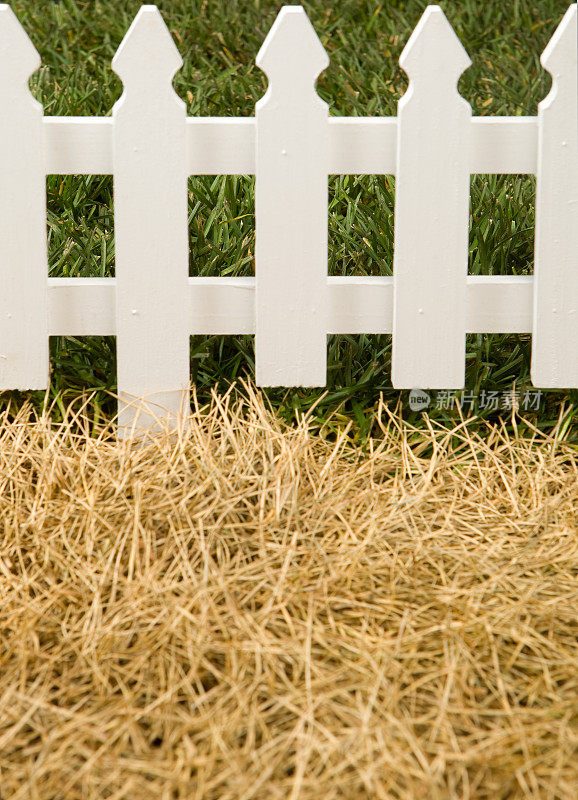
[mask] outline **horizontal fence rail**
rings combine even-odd
[[[256,336],[256,380],[261,385],[324,385],[326,370],[326,334],[393,333],[393,385],[397,388],[463,388],[466,333],[532,333],[532,381],[538,387],[578,388],[578,263],[577,4],[570,6],[540,60],[554,82],[536,117],[473,118],[469,104],[457,93],[457,80],[471,62],[439,6],[428,6],[405,48],[399,62],[409,77],[409,89],[399,103],[398,117],[331,117],[313,88],[318,75],[328,64],[327,56],[301,6],[283,7],[256,59],[269,78],[269,89],[251,118],[188,118],[171,82],[182,61],[156,6],[141,7],[112,63],[125,88],[110,117],[46,117],[30,93],[27,80],[40,64],[39,56],[9,6],[0,5],[0,205],[0,389],[45,389],[49,378],[48,335],[115,335],[118,341],[119,435],[128,436],[162,418],[175,426],[188,408],[190,334],[251,334]],[[47,278],[45,176],[52,174],[112,174],[115,194],[116,278]],[[256,174],[256,257],[255,278],[188,278],[187,176],[206,174]],[[333,174],[384,174],[396,176],[394,277],[327,277],[327,177]],[[536,175],[536,243],[534,276],[471,276],[467,275],[469,175],[495,173]]]
[[[208,117],[204,118],[186,118],[186,170],[188,175],[255,174],[255,118]],[[361,117],[348,118],[328,117],[328,174],[344,174],[395,175],[397,150],[397,118]],[[44,141],[46,174],[113,174],[113,119],[106,117],[97,118],[77,117],[44,117]],[[469,172],[473,174],[537,174],[538,124],[537,117],[516,117],[473,117],[471,121],[471,137],[468,160]]]
[[[116,299],[117,283],[115,278],[48,278],[48,329],[51,336],[94,335],[117,335],[116,316]],[[188,278],[187,303],[188,335],[239,335],[255,333],[255,277],[222,277]],[[534,278],[530,276],[466,276],[466,333],[531,333],[532,327]],[[328,307],[327,334],[391,334],[393,329],[393,277],[327,277]]]

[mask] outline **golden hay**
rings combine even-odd
[[[12,800],[122,799],[258,800],[531,798],[577,800],[578,789],[578,453],[548,437],[509,437],[497,427],[481,439],[465,425],[417,431],[379,407],[380,436],[363,455],[342,435],[335,444],[312,432],[307,420],[287,430],[257,395],[249,402],[229,394],[195,413],[183,437],[160,436],[140,448],[116,442],[108,428],[92,438],[81,431],[82,418],[71,413],[62,425],[24,411],[0,424],[1,491],[0,600],[0,797]]]

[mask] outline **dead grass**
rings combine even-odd
[[[1,490],[0,495],[0,797],[12,800],[116,799],[261,800],[528,798],[576,800],[578,791],[578,452],[538,434],[533,442],[493,429],[484,440],[462,428],[415,431],[380,409],[381,436],[364,456],[350,445],[346,435],[332,444],[302,425],[287,431],[258,399],[246,404],[229,394],[193,417],[189,432],[180,439],[161,437],[141,449],[118,443],[103,429],[95,439],[82,434],[72,412],[62,426],[24,412],[0,425]]]

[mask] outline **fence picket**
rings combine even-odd
[[[181,413],[188,410],[189,366],[188,235],[186,154],[186,107],[173,90],[171,80],[183,62],[156,6],[141,7],[113,60],[113,69],[123,81],[124,93],[113,109],[114,131],[113,163],[114,171],[117,344],[119,409],[119,428],[129,436],[132,426],[152,428],[156,418],[167,417],[170,425],[176,426]]]
[[[33,72],[40,67],[40,57],[9,5],[1,4],[0,9],[0,108],[3,112],[0,127],[0,254],[1,276],[0,301],[0,389],[45,389],[48,383],[49,367],[47,302],[47,283],[46,182],[43,157],[43,109],[30,92],[28,81]]]
[[[329,60],[303,8],[289,5],[281,10],[257,57],[256,63],[267,75],[270,81],[267,93],[256,105],[256,326],[255,347],[257,384],[264,386],[320,386],[326,383],[327,302],[328,159],[329,143],[328,108],[315,92],[315,79],[328,66]]]
[[[534,282],[534,310],[531,375],[534,385],[544,387],[578,387],[578,160],[577,8],[575,4],[569,8],[541,58],[542,65],[552,75],[553,83],[550,93],[538,106],[538,159],[536,189],[536,208]]]
[[[457,92],[458,77],[472,63],[439,6],[430,6],[424,13],[401,55],[400,64],[410,79],[409,89],[398,104],[398,142],[396,180],[394,247],[394,287],[392,381],[395,388],[462,388],[465,380],[465,322],[468,245],[471,107]]]

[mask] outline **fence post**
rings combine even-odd
[[[457,93],[457,81],[471,61],[439,6],[430,6],[425,11],[402,53],[399,63],[410,78],[409,89],[398,104],[398,138],[395,203],[392,381],[395,388],[462,388],[465,381],[465,325],[470,179],[469,173],[471,106]]]
[[[546,388],[565,388],[578,387],[578,156],[577,7],[575,3],[569,8],[541,57],[542,66],[553,76],[551,92],[538,106],[538,164],[537,168],[534,282],[534,307],[531,375],[534,386]]]
[[[302,6],[288,6],[281,10],[257,56],[256,63],[269,77],[269,89],[256,106],[256,382],[262,386],[320,386],[326,383],[327,314],[328,158],[328,107],[315,92],[315,79],[330,62]]]
[[[47,260],[46,197],[43,132],[43,109],[30,92],[28,81],[33,72],[40,67],[40,57],[9,5],[1,4],[0,9],[0,189],[0,389],[45,389],[48,383],[49,369],[47,302],[48,268]]]
[[[189,410],[190,361],[189,336],[187,179],[186,166],[186,107],[173,90],[171,80],[183,62],[156,6],[144,5],[139,11],[113,59],[112,66],[123,82],[125,92],[113,108],[114,130],[113,166],[114,173],[117,345],[120,435],[130,436],[133,428],[150,430],[160,418],[175,428],[181,415]]]

